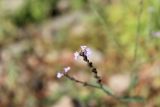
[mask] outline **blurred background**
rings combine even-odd
[[[160,42],[160,0],[0,0],[0,107],[160,107],[160,62],[159,58]],[[63,70],[64,67],[71,66],[71,70],[69,74],[80,80],[94,83],[95,81],[92,75],[86,65],[83,61],[74,61],[73,56],[74,52],[80,49],[80,45],[86,45],[91,48],[93,53],[90,59],[97,68],[104,84],[109,87],[118,96],[141,96],[145,98],[145,102],[139,103],[123,103],[118,101],[99,90],[77,84],[65,78],[57,79],[56,77],[56,73]]]

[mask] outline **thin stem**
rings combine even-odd
[[[112,94],[105,89],[103,85],[100,86],[94,85],[90,83],[78,80],[73,77],[72,77],[67,74],[64,75],[64,76],[72,81],[73,81],[77,83],[84,85],[82,86],[87,86],[99,89],[106,93],[107,94],[111,96],[115,96],[114,97],[116,96]]]
[[[83,86],[87,86],[97,88],[101,88],[99,86],[95,85],[85,82],[78,80],[73,77],[72,77],[67,74],[64,75],[64,76],[71,80],[75,82],[83,85]]]
[[[136,34],[135,43],[134,56],[133,62],[136,62],[137,58],[138,48],[139,37],[140,31],[140,26],[141,28],[140,23],[141,19],[141,15],[143,11],[143,0],[140,0],[140,7],[139,12],[137,18],[137,25]]]
[[[64,75],[64,76],[72,81],[77,82],[75,83],[83,84],[81,85],[86,86],[98,89],[109,95],[118,100],[121,101],[121,97],[119,97],[111,93],[105,89],[103,85],[101,86],[94,85],[89,83],[78,80],[73,77],[72,77],[67,74]]]
[[[87,51],[85,48],[83,51],[82,49],[79,53],[79,56],[83,57],[83,60],[87,63],[88,67],[92,70],[90,71],[94,74],[94,78],[97,80],[97,84],[99,85],[96,85],[86,82],[75,79],[77,78],[72,77],[66,73],[64,73],[64,76],[72,81],[83,85],[83,86],[87,86],[91,87],[96,88],[103,91],[105,93],[120,101],[136,101],[141,100],[141,102],[143,98],[137,97],[132,97],[118,96],[114,94],[111,90],[106,87],[106,89],[102,83],[101,78],[102,77],[98,76],[98,72],[96,68],[97,67],[94,67],[92,62],[90,60],[89,62]]]
[[[82,56],[84,61],[86,62],[88,66],[91,70],[91,71],[94,75],[94,77],[97,81],[97,83],[98,83],[101,88],[102,86],[101,80],[102,81],[100,76],[98,76],[98,72],[96,68],[97,67],[94,67],[92,62],[90,61],[89,60],[83,51],[81,51],[80,54],[80,56]]]

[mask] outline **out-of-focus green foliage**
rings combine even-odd
[[[23,25],[34,22],[40,22],[44,19],[48,17],[51,11],[54,10],[57,2],[57,0],[27,0],[22,7],[15,12],[16,13],[12,15],[14,16],[12,16],[14,21],[17,25]]]
[[[160,13],[160,1],[158,0],[150,0],[149,5],[150,5],[148,9],[149,15],[150,13],[150,19],[149,21],[150,23],[149,22],[150,30],[154,32],[160,30],[160,19],[159,21]]]
[[[73,10],[81,9],[82,8],[87,4],[87,0],[70,0],[71,6]]]
[[[129,98],[128,96],[139,96],[141,95],[146,98],[146,105],[154,100],[153,105],[158,106],[160,105],[159,99],[159,79],[155,79],[159,72],[159,68],[154,68],[154,64],[159,61],[160,39],[159,37],[154,37],[152,33],[160,31],[160,0],[101,0],[24,0],[24,4],[19,8],[10,14],[9,12],[3,13],[0,8],[0,61],[0,70],[3,69],[2,77],[8,78],[6,80],[0,79],[0,84],[9,90],[5,91],[0,89],[0,91],[4,92],[2,96],[2,100],[7,101],[12,104],[12,100],[8,97],[10,92],[15,93],[16,97],[15,103],[27,106],[34,107],[41,105],[45,107],[49,107],[54,105],[65,96],[69,96],[70,99],[76,99],[85,106],[92,107],[106,107],[106,105],[112,107],[125,107],[126,105],[115,101],[106,94],[101,91],[87,87],[80,86],[66,79],[56,80],[56,72],[60,70],[61,66],[71,65],[72,69],[70,73],[83,80],[92,81],[90,74],[85,72],[89,70],[82,64],[73,61],[73,52],[81,45],[91,46],[95,54],[94,60],[101,60],[94,63],[102,76],[104,84],[108,85],[111,76],[113,76],[117,73],[126,73],[131,74],[131,80],[126,92],[122,93],[127,96],[122,98],[123,101],[132,102],[141,102],[144,100],[140,97],[133,97]],[[112,94],[112,90],[109,86],[105,88],[107,89],[109,94]],[[134,63],[135,50],[137,46],[137,53],[136,60]],[[56,14],[53,18],[54,11],[62,12],[60,14]],[[120,80],[120,84],[124,84]],[[141,105],[137,107],[142,107]]]

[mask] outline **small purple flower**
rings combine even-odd
[[[74,54],[74,58],[76,61],[79,57],[81,52],[84,53],[85,56],[89,57],[90,56],[92,52],[91,49],[84,45],[82,45],[81,47],[80,45],[81,51],[79,52],[76,51]]]
[[[68,66],[69,67],[65,67],[63,72],[58,72],[57,74],[57,78],[60,78],[64,76],[71,68]]]
[[[86,48],[84,51],[84,53],[88,58],[91,54],[92,53],[90,48]]]
[[[74,59],[77,60],[79,56],[79,52],[75,52],[74,55]]]
[[[59,72],[57,74],[57,78],[62,78],[60,77],[64,76],[64,74]]]
[[[65,74],[66,73],[72,68],[68,67],[65,67],[64,70]]]
[[[92,52],[91,53],[91,49],[86,46],[81,46],[82,53],[83,51],[84,53],[88,58],[90,56]]]

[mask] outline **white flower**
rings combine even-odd
[[[61,78],[64,74],[59,72],[57,74],[57,78]]]
[[[74,59],[77,60],[79,56],[79,52],[75,52],[74,55]]]
[[[66,73],[72,68],[68,67],[65,67],[64,70],[65,74]]]
[[[57,78],[60,78],[66,74],[71,68],[68,66],[69,67],[65,67],[63,72],[58,72],[57,74]]]
[[[87,47],[88,46],[80,46],[82,51],[84,51]]]

